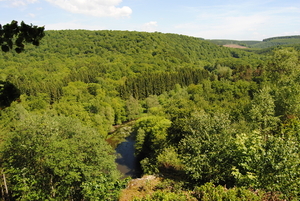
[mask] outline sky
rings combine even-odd
[[[48,30],[80,29],[93,30],[121,30],[172,33],[180,34],[208,39],[258,40],[262,40],[270,37],[292,35],[300,35],[300,0],[181,0],[0,0],[0,24],[10,23],[12,20],[23,21],[28,24],[43,26]]]

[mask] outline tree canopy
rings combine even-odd
[[[300,170],[299,132],[300,126],[299,99],[300,55],[298,46],[260,50],[260,52],[226,48],[198,38],[174,34],[121,31],[106,31],[66,30],[64,31],[45,31],[45,35],[38,48],[29,44],[21,55],[14,51],[0,52],[0,165],[1,169],[0,186],[2,195],[18,200],[116,200],[124,183],[119,177],[114,160],[114,151],[110,145],[115,138],[122,138],[130,134],[135,140],[135,150],[144,174],[153,174],[161,176],[156,187],[149,183],[142,187],[137,187],[135,193],[147,193],[151,187],[154,191],[140,200],[173,200],[177,196],[183,200],[223,200],[299,200]],[[121,136],[112,136],[116,129]],[[13,36],[13,40],[20,36]]]
[[[27,24],[22,21],[20,25],[19,26],[17,21],[13,20],[12,22],[2,26],[0,23],[0,45],[3,52],[7,52],[13,49],[18,53],[22,52],[25,48],[24,43],[30,43],[36,46],[40,45],[40,41],[44,36],[44,27],[40,27],[32,25]]]

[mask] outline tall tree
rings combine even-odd
[[[254,95],[254,98],[251,103],[251,108],[249,112],[250,117],[254,124],[258,126],[258,128],[262,133],[267,134],[271,131],[276,129],[276,127],[279,121],[279,118],[275,116],[275,105],[274,100],[270,93],[271,91],[272,90],[268,87],[264,87],[264,88]]]
[[[1,166],[6,177],[7,183],[7,188],[12,198],[18,200],[96,200],[94,196],[102,200],[109,200],[118,194],[118,183],[115,183],[120,176],[116,169],[115,158],[112,149],[95,129],[89,128],[84,126],[77,120],[65,117],[56,117],[45,115],[40,115],[36,116],[25,112],[23,116],[10,125],[15,129],[10,129],[10,133],[6,131],[7,138],[2,148]]]
[[[231,179],[231,169],[233,157],[230,146],[232,146],[234,129],[233,129],[230,121],[227,115],[220,113],[215,113],[213,116],[203,111],[199,112],[195,112],[190,118],[187,118],[186,123],[189,131],[181,141],[179,145],[179,150],[184,166],[184,170],[191,180],[197,183],[208,182],[221,183],[225,181],[228,183]]]
[[[18,53],[24,51],[24,43],[30,43],[36,46],[38,46],[40,41],[44,36],[44,27],[40,27],[26,24],[22,21],[20,25],[19,26],[17,21],[13,20],[12,22],[7,24],[3,26],[0,23],[0,41],[1,49],[3,52],[7,52],[13,49]]]
[[[282,48],[274,51],[271,60],[267,66],[267,74],[270,80],[270,82],[275,90],[276,115],[290,118],[294,116],[299,116],[300,112],[299,106],[300,100],[300,92],[299,88],[300,86],[299,82],[300,70],[299,53],[293,48]]]

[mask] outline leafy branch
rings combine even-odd
[[[0,23],[0,41],[1,49],[3,52],[7,52],[13,49],[18,53],[20,53],[25,50],[24,49],[24,43],[30,43],[36,46],[39,46],[40,41],[45,35],[44,30],[44,26],[42,27],[35,26],[31,24],[31,25],[26,24],[22,21],[20,25],[19,26],[17,21],[13,20],[9,25],[9,23],[3,26]]]

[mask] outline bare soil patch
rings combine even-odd
[[[141,178],[134,179],[130,181],[126,189],[123,190],[119,199],[119,201],[130,201],[135,199],[136,198],[141,199],[155,192],[155,188],[158,184],[160,182],[161,178],[153,176],[154,175],[146,175]]]
[[[236,48],[243,49],[247,48],[247,47],[235,44],[227,44],[222,46],[225,46],[223,47]]]

